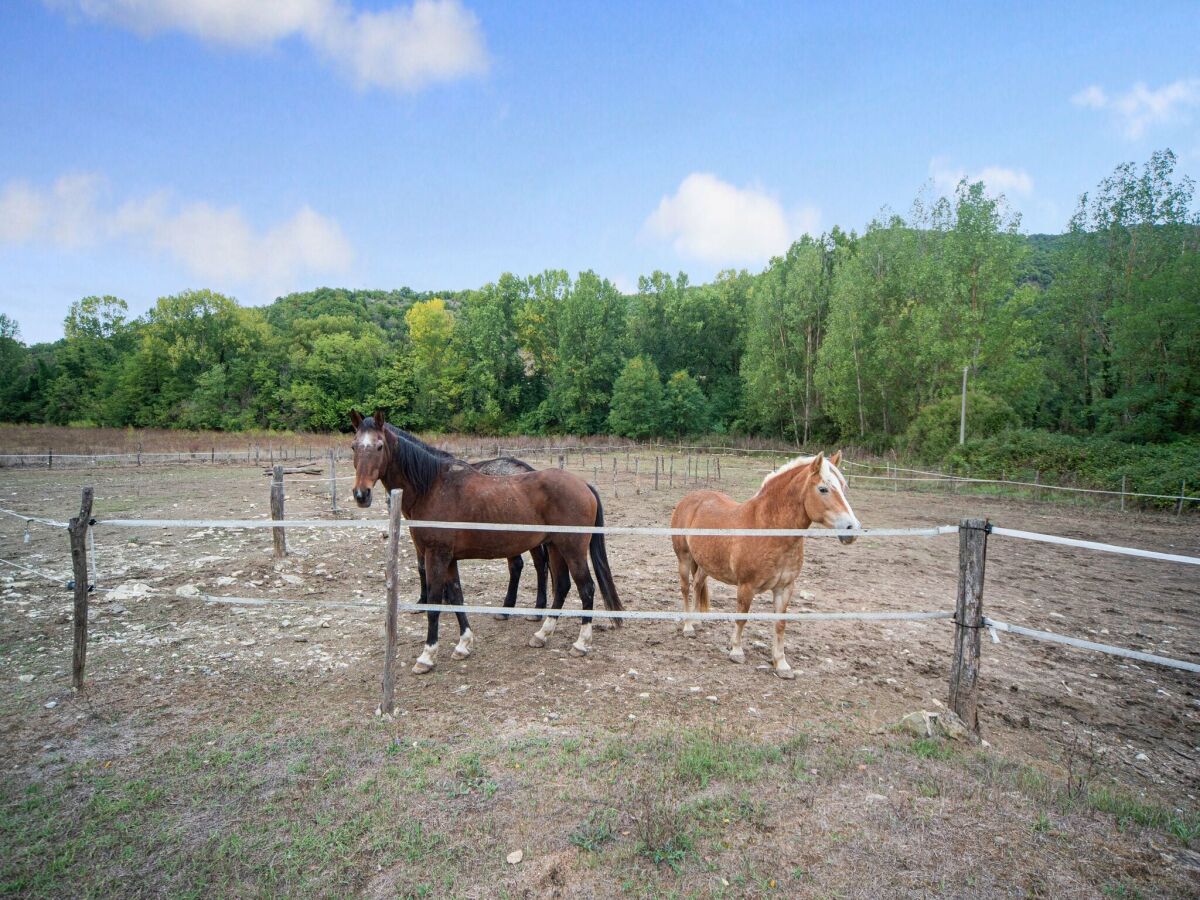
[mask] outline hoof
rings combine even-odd
[[[690,624],[684,624],[682,631],[683,636],[693,638],[697,636],[696,628]]]
[[[546,639],[539,637],[536,633],[528,640],[528,646],[535,648],[544,648],[546,645]]]
[[[506,614],[500,614],[495,617],[499,621],[506,621],[510,619],[510,615]]]
[[[593,620],[593,623],[598,630],[613,630],[616,626],[615,621],[608,618],[598,618]]]
[[[569,649],[569,655],[573,657],[583,657],[587,656],[589,651],[582,649],[575,645],[572,645]]]
[[[452,659],[458,661],[466,659],[470,656],[470,651],[462,651],[456,648],[452,654]]]
[[[419,661],[414,664],[411,671],[415,674],[419,675],[428,673],[435,667],[431,664],[430,664]]]
[[[729,651],[729,658],[732,662],[740,664],[745,662],[745,653],[741,648]]]
[[[776,667],[773,671],[776,676],[784,680],[793,680],[797,677],[795,672],[791,667],[781,668]]]

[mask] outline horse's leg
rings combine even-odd
[[[729,655],[730,660],[739,663],[744,663],[745,657],[742,642],[743,631],[746,623],[744,619],[735,620],[731,649]],[[737,594],[737,612],[744,614],[749,612],[754,594],[753,586],[746,584],[739,584]]]
[[[589,612],[593,610],[595,591],[595,585],[588,566],[588,554],[586,542],[577,547],[578,553],[569,560],[569,567],[579,593],[584,611]],[[569,651],[572,656],[584,656],[591,651],[592,627],[592,618],[586,615],[582,618],[578,638]]]
[[[693,580],[694,600],[693,607],[697,612],[704,613],[710,610],[708,575],[705,570],[697,565]],[[702,627],[698,620],[694,623],[698,630]]]
[[[786,660],[784,638],[786,624],[783,620],[775,623],[775,632],[772,650],[772,660],[775,674],[784,679],[795,679],[795,673]],[[783,588],[777,588],[773,591],[774,607],[776,613],[786,613],[794,591],[794,582]]]
[[[473,635],[464,612],[455,612],[460,632],[460,639],[452,654],[453,660],[461,660],[470,656],[473,644]],[[448,601],[453,604],[465,605],[457,563],[453,562],[450,567],[452,577],[447,589]]]
[[[428,549],[426,556],[427,602],[440,605],[444,600],[449,577],[450,560],[448,554],[438,554]],[[415,674],[423,674],[432,670],[436,664],[438,641],[439,612],[428,612],[427,640],[423,650],[412,670]]]
[[[537,580],[537,596],[535,605],[537,609],[544,609],[547,601],[547,580],[549,569],[549,562],[548,545],[543,544],[535,547],[529,551],[534,564]]]
[[[418,571],[420,586],[420,595],[417,601],[418,605],[426,603],[428,598],[426,572],[423,554],[421,549],[417,546],[416,550]],[[420,611],[412,611],[414,615],[420,614]]]
[[[690,613],[692,609],[691,585],[696,566],[692,557],[685,550],[683,555],[678,555],[678,569],[683,609],[685,613]],[[683,635],[691,637],[695,637],[695,629],[692,621],[685,618],[683,624]]]
[[[553,609],[561,609],[570,588],[570,580],[568,566],[560,551],[551,544],[549,551],[549,564],[554,593]],[[540,629],[532,635],[529,641],[529,647],[544,647],[556,628],[558,617],[546,616]]]
[[[510,578],[506,595],[502,607],[509,608],[515,607],[520,576],[524,566],[523,557],[519,554],[507,560]],[[496,617],[500,620],[506,620],[511,617],[502,614]]]

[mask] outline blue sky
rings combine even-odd
[[[88,294],[117,294],[139,315],[163,295],[205,286],[258,305],[281,293],[324,285],[458,290],[547,268],[593,269],[628,290],[652,270],[685,271],[698,282],[729,266],[757,269],[804,231],[863,228],[884,205],[903,214],[924,185],[946,192],[960,176],[981,177],[1021,212],[1026,231],[1062,231],[1079,196],[1124,160],[1145,161],[1155,148],[1174,148],[1183,172],[1200,176],[1200,5],[1193,3],[922,4],[788,3],[520,3],[473,0],[271,0],[10,0],[0,6],[0,310],[19,321],[26,342],[57,339],[68,304]]]

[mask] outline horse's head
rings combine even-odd
[[[386,412],[377,408],[373,416],[364,418],[357,410],[352,410],[350,416],[355,432],[352,448],[355,473],[353,495],[358,507],[368,508],[372,501],[372,487],[386,472],[389,462],[391,437],[386,427]]]
[[[851,508],[845,493],[847,483],[838,466],[842,458],[839,451],[827,460],[822,452],[808,464],[806,477],[798,478],[793,482],[803,491],[803,502],[806,513],[814,525],[836,530],[860,529],[861,525]],[[844,544],[854,543],[855,535],[838,538]]]

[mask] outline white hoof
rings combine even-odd
[[[422,653],[412,668],[413,674],[424,674],[430,671],[435,667],[438,647],[435,643],[434,645],[426,645]]]
[[[534,648],[544,648],[546,645],[546,639],[539,634],[541,633],[534,633],[530,638],[527,645]]]
[[[696,637],[696,630],[693,624],[689,622],[685,622],[682,629],[682,632],[685,637]]]
[[[733,662],[741,664],[745,662],[745,654],[742,648],[738,647],[731,650],[729,654],[729,659]]]
[[[796,675],[795,671],[785,662],[774,667],[774,674],[778,677],[785,680],[791,680],[795,679]]]
[[[588,648],[582,647],[577,644],[573,644],[569,649],[569,654],[573,657],[585,657],[590,652]]]
[[[462,660],[467,658],[471,655],[473,643],[473,634],[469,628],[468,630],[464,632],[459,641],[452,654],[453,660]]]

